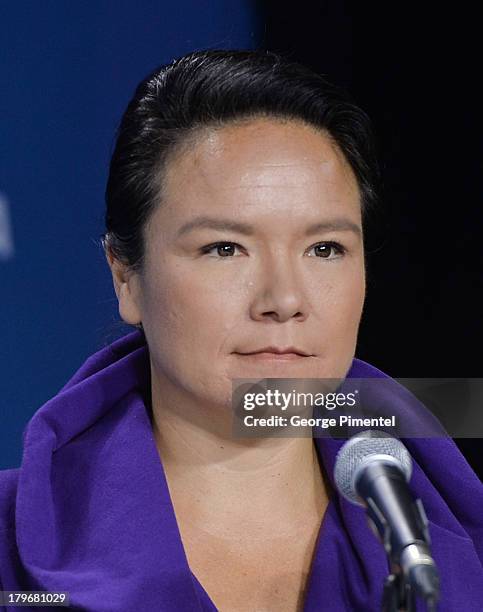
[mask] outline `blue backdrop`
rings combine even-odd
[[[190,51],[205,48],[257,48],[260,28],[254,3],[247,0],[175,0],[126,2],[118,0],[76,3],[57,0],[39,2],[4,3],[0,25],[2,94],[0,98],[1,135],[0,142],[0,244],[1,398],[0,469],[19,466],[21,459],[22,432],[30,416],[62,387],[87,356],[117,336],[130,330],[118,325],[117,303],[106,263],[98,239],[103,230],[104,190],[116,126],[138,82],[157,66]]]

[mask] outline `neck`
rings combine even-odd
[[[157,392],[156,384],[152,384],[153,432],[177,514],[186,513],[191,524],[199,527],[202,531],[218,535],[229,532],[230,537],[240,537],[249,529],[251,534],[258,527],[263,537],[270,538],[282,531],[288,536],[307,528],[307,521],[320,521],[328,504],[329,489],[312,437],[288,438],[250,438],[238,439],[226,434],[227,428],[218,430],[213,428],[214,416],[197,419],[190,419],[190,408],[185,405],[179,410],[179,403],[170,401],[166,394]],[[202,427],[203,423],[211,423],[210,427]],[[198,407],[198,411],[207,409]],[[218,411],[211,412],[218,416]]]

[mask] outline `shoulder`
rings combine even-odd
[[[19,587],[17,577],[19,562],[16,544],[15,517],[17,488],[20,468],[14,468],[12,469],[0,470],[0,586],[2,590],[8,585],[13,588]]]

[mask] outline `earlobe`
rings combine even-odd
[[[137,275],[132,272],[128,272],[125,266],[111,256],[108,256],[108,261],[111,271],[113,279],[113,283],[118,302],[120,317],[127,323],[133,325],[139,324],[142,320],[140,310],[138,303],[139,299],[139,285]]]
[[[134,287],[135,279],[131,277],[131,278],[120,283],[118,295],[119,309],[119,313],[121,317],[126,323],[133,325],[141,324],[141,314],[137,302],[137,292]]]

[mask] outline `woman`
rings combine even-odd
[[[232,379],[386,377],[384,373],[353,356],[365,297],[364,221],[376,200],[377,169],[368,119],[342,92],[305,68],[264,52],[209,51],[193,53],[157,70],[140,84],[122,120],[111,163],[107,191],[106,233],[103,242],[123,320],[139,329],[90,357],[68,384],[33,416],[25,431],[22,467],[1,473],[2,531],[0,578],[4,590],[68,591],[73,608],[88,610],[231,610],[378,610],[387,569],[384,550],[367,528],[364,512],[343,500],[334,489],[332,473],[335,454],[343,442],[305,437],[241,439],[232,437]],[[483,599],[482,542],[483,524],[477,507],[483,500],[480,483],[451,440],[432,440],[430,445],[414,441],[410,448],[415,462],[414,488],[425,504],[442,581],[442,610],[479,610]],[[440,469],[434,461],[442,453]]]

